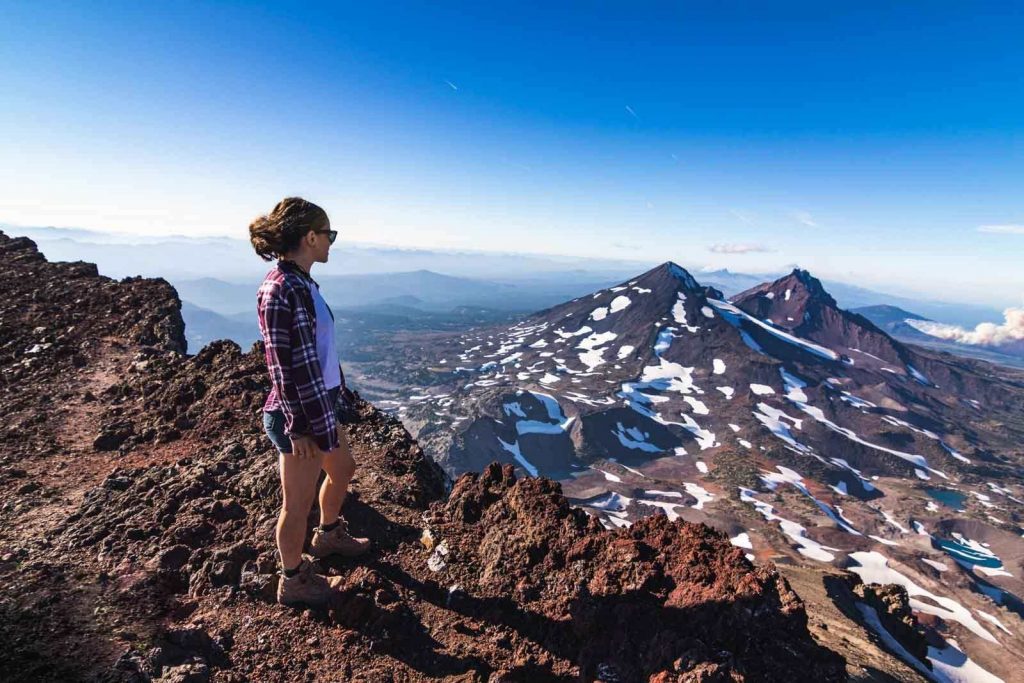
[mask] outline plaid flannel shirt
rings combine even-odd
[[[339,446],[336,415],[325,384],[317,353],[315,333],[315,309],[307,279],[289,262],[280,261],[266,276],[257,293],[258,324],[265,344],[265,355],[272,386],[263,408],[267,412],[280,408],[285,416],[285,433],[289,435],[310,435],[322,451],[329,451]]]

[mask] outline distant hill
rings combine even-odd
[[[1010,367],[1024,368],[1024,358],[996,348],[964,344],[935,337],[917,329],[906,320],[932,321],[929,319],[894,306],[879,305],[853,309],[858,313],[869,319],[887,332],[901,341],[915,344],[936,350],[943,351],[967,358],[982,360]]]
[[[346,275],[314,275],[325,297],[333,307],[348,308],[398,304],[437,312],[450,310],[458,306],[480,307],[490,309],[525,312],[548,306],[609,282],[582,278],[579,282],[560,282],[549,284],[526,282],[513,284],[452,276],[424,270],[410,272]],[[223,314],[251,312],[255,315],[255,293],[260,280],[242,284],[208,277],[172,281],[182,298],[204,308]]]
[[[530,312],[613,284],[653,266],[652,262],[507,253],[379,247],[341,242],[333,249],[330,262],[317,267],[318,279],[378,275],[389,281],[392,274],[429,273],[488,285],[460,287],[460,282],[433,300],[425,296],[423,306],[444,310],[457,305],[472,305]],[[40,250],[51,260],[84,260],[96,263],[100,273],[117,278],[131,276],[164,277],[177,287],[183,298],[221,314],[253,310],[254,290],[270,265],[256,258],[246,240],[233,238],[172,236],[148,237],[74,228],[10,226],[4,229],[11,235],[25,235],[37,241]],[[839,305],[848,310],[875,305],[895,306],[939,322],[970,328],[984,322],[1002,319],[1002,308],[902,297],[828,279],[822,281]],[[720,269],[697,271],[702,282],[722,291],[728,297],[778,277],[781,273],[741,273]],[[371,304],[395,296],[422,296],[413,286],[399,287],[399,281],[393,289],[367,295],[367,287],[357,287],[352,297],[338,293],[337,305],[352,306]],[[243,285],[235,291],[212,282],[211,278],[227,285]],[[501,286],[512,288],[506,298]]]
[[[862,315],[890,334],[911,341],[916,340],[925,341],[933,338],[910,325],[905,320],[918,320],[929,321],[930,319],[905,310],[896,306],[886,305],[875,305],[850,309],[855,313]]]
[[[259,280],[269,267],[255,255],[245,236],[245,226],[239,226],[239,237],[143,236],[74,228],[15,226],[1,226],[7,234],[27,236],[37,243],[40,250],[51,260],[84,260],[96,263],[100,273],[117,278],[136,275],[160,276],[172,281],[214,277],[228,281]],[[387,247],[342,241],[333,246],[329,263],[319,267],[320,272],[334,275],[403,272],[427,270],[463,277],[487,279],[518,278],[579,271],[602,277],[611,276],[611,281],[650,264],[646,261],[637,261],[519,253]],[[151,248],[139,250],[140,244]]]
[[[260,338],[255,312],[250,316],[252,320],[243,320],[241,315],[237,318],[228,317],[183,300],[181,313],[186,326],[185,332],[189,350],[197,350],[216,339],[231,339],[244,348],[250,346]]]
[[[917,299],[884,293],[845,283],[825,279],[822,281],[839,305],[848,310],[883,305],[916,312],[912,315],[922,316],[927,319],[965,327],[973,327],[981,323],[1002,318],[1002,310],[996,307],[964,303],[957,303],[923,299]]]

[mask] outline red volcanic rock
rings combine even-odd
[[[697,669],[734,680],[793,680],[806,674],[812,680],[840,680],[843,676],[842,658],[814,643],[806,632],[807,619],[802,602],[772,566],[754,568],[724,535],[704,525],[668,521],[662,514],[641,519],[628,529],[606,532],[592,517],[568,504],[556,483],[543,479],[515,479],[511,464],[501,467],[494,463],[480,475],[462,475],[448,500],[431,508],[431,526],[448,547],[443,573],[466,593],[467,611],[481,614],[498,609],[545,648],[572,657],[586,680],[700,680]]]

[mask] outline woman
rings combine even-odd
[[[324,604],[340,579],[329,579],[316,573],[313,564],[302,555],[308,519],[321,469],[327,474],[319,489],[320,523],[314,531],[309,551],[316,557],[338,554],[352,557],[368,551],[369,539],[351,537],[340,513],[355,466],[345,434],[339,396],[348,396],[335,347],[333,315],[309,273],[314,262],[327,263],[330,247],[337,237],[323,209],[301,198],[289,197],[279,202],[270,213],[255,220],[249,225],[250,239],[257,254],[266,261],[278,258],[257,292],[258,316],[272,388],[263,408],[264,429],[278,451],[283,503],[275,532],[282,567],[277,590],[277,601],[286,604]]]

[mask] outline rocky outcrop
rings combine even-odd
[[[773,567],[753,567],[724,535],[704,525],[668,521],[664,514],[648,517],[628,528],[606,533],[594,518],[568,504],[557,484],[545,479],[515,479],[512,466],[492,464],[480,475],[468,474],[459,478],[449,500],[432,507],[430,534],[439,571],[456,588],[454,600],[466,612],[484,614],[492,612],[550,651],[576,661],[584,680],[628,681],[639,680],[792,680],[804,674],[821,681],[841,679],[842,660],[807,637],[804,605]]]
[[[0,356],[6,381],[51,375],[66,367],[81,367],[88,362],[88,351],[103,337],[117,337],[131,344],[162,351],[185,352],[186,345],[178,295],[164,279],[126,278],[120,281],[99,275],[95,265],[83,262],[48,263],[29,238],[11,238],[0,232],[0,260],[5,266],[5,297],[0,309]]]
[[[928,662],[928,641],[925,633],[912,611],[908,594],[903,586],[892,584],[883,585],[854,582],[852,586],[852,592],[866,604],[875,610],[882,625],[904,648],[920,662]]]

